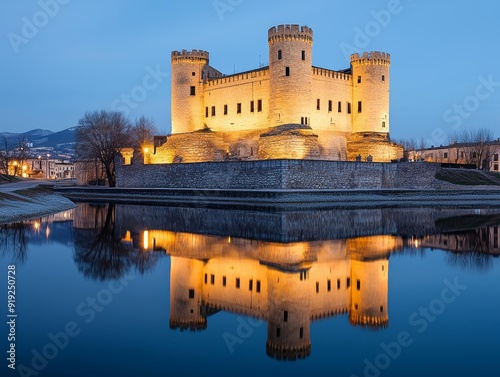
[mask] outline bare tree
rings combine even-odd
[[[9,174],[8,169],[9,163],[12,156],[12,151],[9,145],[7,137],[3,135],[0,141],[0,173]]]
[[[23,170],[23,166],[26,161],[29,157],[30,153],[30,149],[29,144],[26,139],[20,138],[15,146],[10,143],[6,136],[3,136],[0,142],[0,172],[1,172],[15,176],[22,174]]]
[[[158,130],[154,123],[152,119],[142,116],[136,120],[131,132],[132,146],[139,148],[145,145],[152,145],[153,143],[154,136],[158,134]]]
[[[485,128],[481,128],[476,130],[464,130],[459,134],[452,135],[453,137],[459,145],[458,147],[461,154],[463,153],[463,160],[468,164],[474,164],[478,169],[483,168],[489,168],[493,155],[492,141],[494,140],[493,132],[489,129]]]
[[[131,143],[130,133],[131,127],[130,123],[123,113],[100,110],[102,111],[87,112],[79,121],[76,133],[76,155],[78,159],[86,161],[95,161],[101,163],[105,171],[109,186],[114,187],[116,183],[115,165],[114,162],[115,153],[120,151],[122,147],[128,147]]]

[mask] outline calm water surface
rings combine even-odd
[[[267,375],[294,376],[500,376],[500,280],[499,245],[500,209],[395,209],[337,210],[267,213],[210,209],[81,204],[74,210],[23,223],[0,225],[0,273],[4,276],[3,315],[7,318],[7,266],[15,265],[16,281],[15,371],[8,368],[9,361],[3,359],[0,376],[244,376]],[[5,356],[9,350],[8,325],[4,324],[1,345]]]

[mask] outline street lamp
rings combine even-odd
[[[50,155],[51,154],[47,153],[46,168],[46,179],[49,179],[50,175],[49,177],[49,161]]]

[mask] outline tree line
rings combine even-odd
[[[16,142],[12,143],[4,134],[0,139],[0,174],[3,174],[16,176],[21,174],[23,165],[30,156],[30,146],[26,139],[20,137]]]
[[[123,147],[130,147],[139,148],[152,143],[154,137],[158,131],[152,119],[147,118],[143,116],[132,122],[121,112],[101,110],[99,111],[88,112],[79,120],[76,132],[76,145],[75,149],[76,159],[82,161],[90,161],[100,163],[105,173],[106,179],[110,187],[115,187],[116,183],[115,164],[115,153],[120,151]]]
[[[453,148],[457,148],[457,152],[463,157],[458,158],[462,163],[474,165],[479,169],[488,167],[493,160],[495,148],[493,144],[496,140],[493,131],[487,128],[480,128],[478,129],[462,130],[462,131],[451,133],[448,138],[448,145]],[[420,151],[428,148],[422,138],[419,142],[415,138],[395,140],[394,142],[403,146],[404,150],[404,157],[409,158],[411,152]]]

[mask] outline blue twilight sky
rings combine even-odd
[[[0,19],[1,82],[0,131],[20,132],[40,128],[57,131],[74,126],[86,110],[115,109],[126,111],[131,119],[143,115],[154,118],[162,133],[170,133],[170,51],[184,49],[203,49],[210,52],[210,64],[225,73],[252,69],[268,62],[267,29],[284,22],[310,26],[314,31],[313,65],[341,70],[350,66],[347,57],[351,52],[379,50],[391,53],[391,137],[425,139],[429,145],[446,143],[446,133],[467,128],[488,127],[500,138],[500,62],[499,30],[500,1],[496,0],[369,0],[311,0],[306,2],[278,0],[53,0],[4,0]]]

